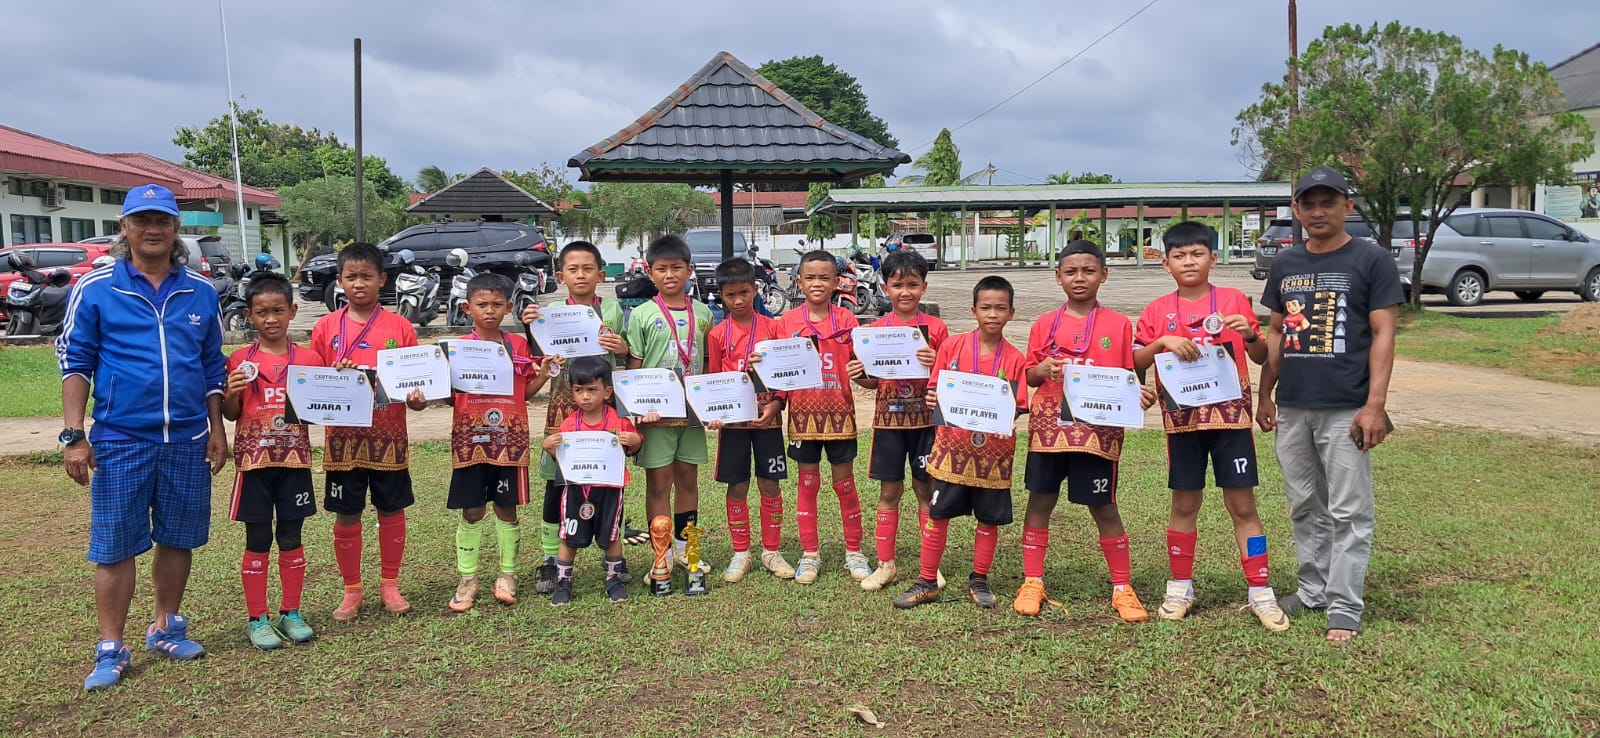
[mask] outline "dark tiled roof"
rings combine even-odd
[[[1551,71],[1566,98],[1568,110],[1581,110],[1600,107],[1600,44],[1597,44],[1551,67]]]
[[[490,168],[485,167],[470,175],[407,207],[407,212],[419,214],[539,215],[553,215],[555,210]]]
[[[783,209],[775,206],[757,206],[753,209],[747,205],[742,207],[735,207],[733,211],[734,216],[732,220],[735,227],[744,228],[750,227],[753,216],[756,227],[775,227],[784,223],[784,216]],[[697,218],[697,225],[704,227],[721,226],[720,211],[714,210]]]
[[[897,164],[910,162],[910,156],[829,123],[727,52],[721,52],[676,90],[627,128],[570,158],[569,166],[580,169],[584,180],[678,181],[697,182],[716,181],[722,171],[733,170],[740,181],[798,181],[850,179],[893,169]]]

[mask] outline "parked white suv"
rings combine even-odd
[[[1546,291],[1576,291],[1585,301],[1600,301],[1600,243],[1559,221],[1531,211],[1493,208],[1459,208],[1439,228],[1421,274],[1424,293],[1444,293],[1453,306],[1476,306],[1490,290],[1508,290],[1524,301],[1538,300]],[[1404,288],[1410,291],[1416,243],[1395,239],[1395,256]]]

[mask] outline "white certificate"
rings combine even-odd
[[[752,366],[769,391],[785,391],[822,388],[823,384],[821,357],[813,340],[809,338],[788,338],[767,340],[756,343],[754,349],[760,360]]]
[[[1130,428],[1144,428],[1144,414],[1141,402],[1141,387],[1134,372],[1122,368],[1081,365],[1063,366],[1066,400],[1063,404],[1061,422],[1076,422],[1091,425]]]
[[[716,373],[686,376],[685,381],[686,400],[703,423],[715,420],[725,423],[736,423],[753,421],[760,417],[754,383],[746,372],[721,372]]]
[[[1015,396],[1010,381],[991,376],[948,370],[940,373],[936,390],[938,408],[944,424],[971,431],[1004,436],[1012,436],[1017,409]]]
[[[624,487],[625,461],[624,450],[616,434],[608,431],[573,431],[561,433],[561,442],[555,456],[564,479],[569,484],[583,484],[614,487]]]
[[[930,376],[929,368],[917,359],[916,352],[928,346],[921,331],[917,326],[880,328],[860,327],[853,329],[853,348],[857,358],[864,364],[866,375],[882,379],[926,379]]]
[[[301,366],[289,366],[287,372],[287,399],[299,422],[341,427],[370,427],[373,413],[374,393],[365,371],[355,369],[340,370],[324,367]]]
[[[456,391],[476,394],[498,396],[509,396],[514,394],[515,373],[512,358],[505,345],[497,342],[474,340],[451,340],[445,344],[450,370],[450,385]]]
[[[1243,398],[1236,364],[1222,345],[1200,346],[1201,357],[1192,362],[1181,361],[1171,352],[1158,353],[1154,358],[1162,389],[1180,406],[1192,408]]]
[[[687,418],[683,384],[674,371],[662,368],[645,368],[632,370],[618,370],[613,373],[613,389],[625,415],[642,416],[654,410],[663,418]]]
[[[556,305],[541,308],[537,319],[528,326],[531,334],[537,341],[545,355],[555,355],[567,358],[604,355],[609,353],[598,344],[603,322],[594,307],[586,305]]]
[[[378,376],[384,390],[393,402],[403,402],[412,390],[421,390],[427,400],[443,399],[450,396],[450,368],[443,352],[436,344],[415,347],[379,350],[376,355]]]

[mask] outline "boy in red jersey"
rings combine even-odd
[[[937,580],[951,518],[971,513],[977,522],[972,570],[968,579],[968,592],[979,608],[993,608],[997,600],[987,580],[997,545],[998,526],[1013,522],[1013,507],[1010,489],[1016,440],[1014,434],[1001,437],[940,424],[926,468],[935,481],[927,520],[922,526],[920,578],[893,602],[896,608],[907,609],[938,600],[941,588]],[[973,289],[973,315],[978,324],[977,331],[948,338],[939,348],[931,373],[925,404],[930,409],[937,407],[937,382],[942,370],[994,376],[1011,383],[1018,414],[1027,409],[1027,390],[1020,380],[1025,372],[1025,356],[1003,339],[1003,329],[1013,316],[1014,290],[1008,281],[995,275],[982,278]]]
[[[1211,228],[1188,220],[1164,231],[1165,267],[1179,285],[1175,293],[1151,302],[1140,316],[1135,331],[1135,360],[1141,372],[1154,364],[1158,353],[1171,352],[1184,362],[1200,358],[1200,346],[1227,345],[1234,359],[1241,389],[1241,399],[1192,408],[1167,405],[1161,413],[1167,436],[1171,508],[1167,538],[1171,574],[1158,617],[1180,621],[1194,604],[1193,572],[1199,510],[1202,502],[1208,458],[1230,516],[1248,588],[1248,604],[1266,629],[1284,631],[1290,624],[1267,583],[1269,570],[1266,537],[1256,509],[1254,490],[1258,483],[1252,421],[1251,388],[1244,355],[1259,365],[1267,359],[1267,346],[1248,298],[1236,289],[1212,286],[1208,276],[1217,259],[1211,247]]]
[[[729,583],[741,581],[752,566],[749,511],[747,501],[752,462],[760,496],[761,565],[780,579],[794,578],[795,570],[780,553],[783,507],[780,485],[787,473],[781,419],[782,401],[772,393],[761,393],[757,398],[762,410],[756,421],[725,426],[719,421],[708,421],[707,430],[719,433],[714,480],[727,485],[726,510],[733,552],[722,578]],[[747,371],[755,342],[783,337],[776,320],[755,311],[757,273],[749,260],[737,256],[718,265],[716,273],[720,298],[727,310],[727,318],[707,334],[707,373]]]
[[[252,277],[246,291],[248,317],[258,334],[258,341],[234,351],[227,361],[228,379],[222,403],[223,416],[236,422],[234,453],[237,474],[229,517],[245,524],[245,551],[240,572],[249,620],[247,630],[251,643],[264,651],[279,648],[284,637],[297,642],[308,642],[314,635],[299,610],[307,562],[301,540],[303,520],[315,513],[309,436],[305,425],[285,423],[286,377],[290,365],[318,365],[320,361],[312,351],[297,348],[287,337],[287,327],[297,313],[292,286],[282,275],[269,271]],[[277,624],[269,622],[267,602],[267,556],[274,542],[273,520],[275,512],[281,599]]]
[[[1064,306],[1037,319],[1029,334],[1027,383],[1036,389],[1030,403],[1030,440],[1024,482],[1029,495],[1023,535],[1024,581],[1013,604],[1017,614],[1034,617],[1047,597],[1042,580],[1049,535],[1049,521],[1065,480],[1068,502],[1087,506],[1097,528],[1100,546],[1109,568],[1112,585],[1112,606],[1125,622],[1142,622],[1149,617],[1130,584],[1131,570],[1127,536],[1116,504],[1117,465],[1123,445],[1124,429],[1061,421],[1064,365],[1092,365],[1134,369],[1131,323],[1122,315],[1100,305],[1096,293],[1107,277],[1104,253],[1093,241],[1077,240],[1068,243],[1059,255],[1056,279],[1068,297]],[[1145,394],[1147,406],[1154,396]]]
[[[796,583],[811,584],[817,580],[821,565],[817,504],[821,484],[820,463],[825,449],[831,466],[833,487],[839,500],[846,549],[845,568],[858,583],[873,573],[861,548],[862,534],[860,502],[853,476],[853,464],[857,451],[854,397],[845,371],[851,355],[851,331],[860,324],[852,312],[829,302],[839,278],[834,256],[819,249],[804,254],[798,266],[798,284],[806,303],[785,313],[779,321],[780,335],[812,338],[817,344],[822,363],[824,387],[787,393],[789,457],[798,463],[797,517],[802,549],[795,577]]]
[[[336,514],[334,526],[335,557],[344,583],[344,597],[332,616],[338,622],[354,621],[364,600],[361,569],[363,539],[361,519],[370,488],[373,506],[377,511],[381,568],[380,595],[386,610],[397,615],[409,613],[412,608],[399,592],[398,575],[405,547],[406,529],[405,509],[415,502],[408,466],[408,435],[404,409],[422,410],[427,405],[421,390],[413,390],[403,401],[374,408],[371,427],[328,427],[325,432],[325,509]],[[378,305],[378,293],[385,280],[383,252],[369,243],[355,243],[341,250],[338,257],[339,279],[349,304],[319,319],[313,327],[310,346],[324,365],[342,369],[375,367],[377,350],[417,346],[416,335],[411,323]]]
[[[511,308],[512,284],[506,277],[487,271],[468,280],[466,312],[474,322],[474,330],[462,339],[492,343],[508,355],[513,374],[509,396],[458,392],[452,393],[452,473],[446,508],[461,511],[455,534],[457,566],[460,580],[448,607],[457,614],[472,609],[478,591],[477,572],[483,535],[482,524],[489,503],[493,502],[500,569],[493,586],[494,598],[505,605],[515,604],[517,585],[516,565],[520,536],[517,506],[528,503],[529,426],[526,398],[547,382],[550,375],[533,361],[531,348],[523,337],[503,333],[499,327]],[[453,358],[461,350],[452,345],[448,350]]]
[[[906,469],[909,463],[918,512],[919,531],[925,528],[933,484],[926,469],[935,434],[930,407],[923,400],[929,380],[890,380],[868,377],[861,362],[853,359],[846,367],[855,384],[877,391],[868,477],[881,482],[876,521],[877,568],[859,584],[864,590],[875,591],[897,580],[896,545],[900,513],[899,506],[905,487]],[[918,326],[926,337],[926,347],[918,351],[918,360],[932,367],[936,352],[950,334],[944,321],[921,312],[920,304],[927,287],[928,261],[910,249],[900,249],[886,256],[880,269],[894,312],[873,323],[873,327]]]

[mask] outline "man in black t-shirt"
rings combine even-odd
[[[1353,208],[1344,176],[1324,165],[1303,176],[1295,186],[1293,208],[1308,233],[1304,246],[1281,251],[1274,260],[1261,302],[1272,311],[1268,337],[1269,359],[1262,371],[1257,419],[1263,430],[1277,432],[1275,447],[1289,501],[1298,562],[1298,590],[1280,599],[1280,606],[1287,614],[1326,609],[1328,641],[1344,642],[1361,631],[1364,582],[1375,524],[1370,450],[1383,441],[1390,429],[1384,406],[1394,358],[1394,338],[1399,305],[1404,299],[1397,267],[1386,249],[1348,235],[1343,224]]]

